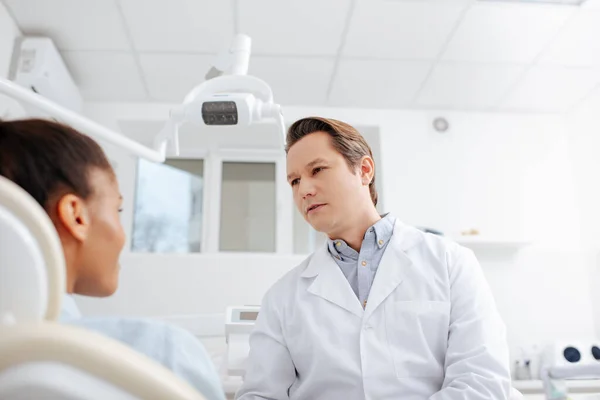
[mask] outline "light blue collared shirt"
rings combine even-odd
[[[330,253],[348,281],[364,309],[366,304],[375,275],[386,248],[392,236],[396,218],[388,213],[366,231],[363,241],[361,245],[360,252],[355,251],[344,241],[340,239],[328,239],[328,245],[329,253]]]
[[[225,398],[219,377],[211,360],[205,350],[201,342],[188,332],[180,328],[158,321],[133,318],[105,317],[82,317],[73,298],[67,294],[63,300],[63,305],[61,313],[61,321],[67,324],[74,325],[97,332],[121,342],[157,361],[196,388],[208,400],[224,400]]]

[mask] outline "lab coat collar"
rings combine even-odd
[[[308,288],[308,292],[323,298],[333,303],[362,318],[363,312],[360,302],[344,275],[327,250],[327,245],[322,246],[314,253],[307,269],[302,275],[304,277],[311,277],[305,275],[307,271],[313,269],[316,274],[316,278]]]
[[[309,287],[308,291],[337,305],[362,318],[364,312],[369,315],[402,283],[402,271],[413,263],[404,252],[422,241],[422,234],[414,228],[405,225],[397,220],[394,227],[394,233],[380,263],[367,304],[366,310],[363,309],[358,299],[341,271],[329,253],[326,244],[320,247],[312,256],[305,271],[300,276],[304,278],[317,277]]]

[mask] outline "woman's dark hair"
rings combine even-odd
[[[92,194],[92,189],[89,183],[89,172],[94,168],[113,170],[101,147],[94,140],[66,125],[48,120],[40,119],[26,119],[13,121],[0,121],[0,175],[16,183],[31,195],[43,207],[47,210],[49,199],[59,191],[75,194],[85,199]]]

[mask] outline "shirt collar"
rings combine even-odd
[[[389,213],[388,213],[381,216],[382,218],[369,228],[365,233],[364,240],[373,240],[373,243],[380,249],[386,245],[392,237],[396,218]],[[344,241],[340,239],[328,239],[327,243],[329,252],[333,257],[339,260],[347,259],[358,260],[359,253],[353,249]],[[370,233],[374,233],[373,238],[368,238]]]

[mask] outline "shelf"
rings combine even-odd
[[[480,249],[484,248],[495,249],[518,249],[531,244],[531,241],[519,239],[508,239],[494,238],[482,236],[459,236],[453,238],[454,241],[463,246],[467,247]]]
[[[600,393],[600,380],[570,380],[566,381],[569,393]],[[523,394],[543,394],[543,385],[541,380],[530,380],[526,381],[512,380],[512,386]]]

